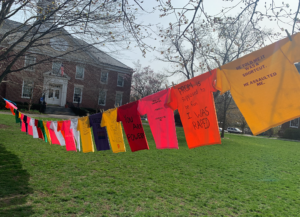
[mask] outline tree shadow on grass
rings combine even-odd
[[[32,188],[29,187],[29,180],[30,176],[28,172],[23,169],[19,158],[14,154],[6,150],[5,146],[0,143],[0,216],[29,216],[33,214],[32,206],[25,205],[28,195],[32,193]]]

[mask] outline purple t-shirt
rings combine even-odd
[[[104,150],[110,150],[110,148],[108,140],[107,132],[105,127],[101,127],[100,125],[102,118],[102,113],[99,113],[89,116],[90,125],[93,129],[94,138],[97,150],[99,151]]]

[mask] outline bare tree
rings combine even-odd
[[[48,61],[65,56],[73,52],[82,52],[88,46],[108,46],[113,49],[126,49],[133,42],[137,43],[141,50],[145,50],[147,46],[143,41],[149,34],[143,29],[148,28],[136,22],[137,9],[127,1],[121,0],[109,1],[105,0],[95,1],[82,1],[60,0],[55,1],[39,0],[33,0],[17,1],[10,0],[1,2],[0,17],[0,43],[1,47],[0,60],[1,69],[0,76],[0,84],[7,75],[12,72],[19,72],[23,70]],[[79,38],[83,38],[90,43],[86,44],[79,44],[71,49],[64,49],[65,45],[63,41],[55,40],[56,37],[70,35]],[[32,62],[26,66],[17,64],[18,60],[24,57],[26,53],[43,53],[44,50],[45,57],[36,62]],[[9,20],[20,13],[23,13],[24,22],[16,22]],[[45,51],[50,46],[54,46],[62,48],[58,52],[49,54],[49,51]]]
[[[140,65],[136,64],[137,68],[132,77],[131,96],[131,97],[136,98],[142,98],[160,91],[164,88],[162,84],[166,84],[166,78],[164,74],[158,73],[154,73],[154,72],[150,67],[150,66],[142,68]]]

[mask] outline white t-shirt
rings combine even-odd
[[[57,121],[52,121],[50,125],[50,129],[54,130],[56,136],[59,141],[59,142],[61,146],[65,146],[65,141],[63,136],[61,132],[62,131],[57,131]]]
[[[77,118],[75,119],[71,119],[71,122],[70,129],[73,130],[73,134],[77,144],[77,148],[80,152],[81,151],[80,144],[80,133],[77,129],[78,124],[78,120]]]
[[[29,124],[31,127],[32,125],[33,133],[33,138],[39,138],[37,128],[35,125],[35,119],[33,118],[31,118]]]

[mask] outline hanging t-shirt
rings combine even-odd
[[[27,116],[28,130],[28,135],[34,136],[33,135],[33,129],[32,125],[30,125],[31,118],[28,116]]]
[[[60,131],[61,127],[62,129],[63,122],[64,121],[57,121],[57,131]],[[65,132],[63,131],[61,131],[61,135],[62,133],[64,140],[65,138]]]
[[[116,121],[117,119],[117,108],[116,108],[105,111],[103,114],[101,122],[101,127],[105,127],[106,125],[108,135],[113,153],[126,152],[125,144],[124,143],[122,130],[121,125],[121,123]]]
[[[37,128],[35,124],[35,119],[34,118],[30,118],[30,120],[29,124],[32,128],[32,132],[33,138],[39,138]]]
[[[45,142],[48,142],[46,132],[44,127],[43,122],[42,120],[38,120],[38,129],[41,129],[42,134]]]
[[[71,122],[70,120],[66,120],[61,122],[63,123],[61,124],[59,124],[58,127],[58,131],[61,131],[64,136],[66,146],[66,150],[69,151],[77,151],[76,148],[75,142],[73,134],[73,130],[70,129]]]
[[[149,148],[144,131],[141,120],[140,116],[137,110],[138,106],[138,101],[137,101],[122,106],[118,108],[117,113],[117,120],[118,122],[122,121],[128,142],[132,152],[138,151],[140,150],[149,149]]]
[[[13,110],[17,109],[15,110],[19,109],[13,104],[5,100],[6,104],[5,108],[10,109],[12,113],[13,116],[15,116],[15,111]]]
[[[47,121],[43,121],[43,125],[45,130],[46,136],[49,143],[51,146],[51,140],[48,128],[47,127]]]
[[[25,125],[25,131],[28,135],[28,119],[27,115],[24,115],[23,118],[23,122]]]
[[[56,135],[54,130],[50,128],[51,122],[52,121],[47,121],[46,127],[47,127],[50,137],[52,145],[53,144],[61,145],[60,144],[60,143],[57,137],[56,136]]]
[[[81,131],[80,132],[82,145],[82,151],[85,153],[90,152],[94,152],[94,146],[92,138],[91,130],[90,126],[89,117],[87,116],[78,119],[78,126],[77,130]]]
[[[157,149],[178,149],[178,143],[176,133],[175,125],[174,114],[173,110],[169,108],[166,104],[169,96],[170,88],[159,92],[142,98],[139,102],[138,110],[141,116],[147,114],[148,121],[155,141]]]
[[[259,134],[271,128],[293,119],[300,117],[300,103],[299,99],[300,93],[300,76],[294,64],[300,61],[300,34],[298,33],[292,36],[292,41],[286,38],[236,60],[220,67],[223,70],[218,70],[217,75],[217,82],[216,87],[222,94],[229,90],[236,104],[240,110],[254,135]]]
[[[62,131],[57,131],[57,121],[52,121],[50,125],[50,129],[53,130],[58,140],[60,145],[63,146],[65,146],[65,141],[63,136],[61,132]]]
[[[39,120],[35,119],[35,125],[37,128],[38,135],[40,139],[45,139],[43,137],[43,133],[39,125]]]
[[[21,119],[20,117],[21,121],[21,132],[26,132],[26,127],[24,121],[24,114],[21,114]]]
[[[170,97],[168,105],[174,110],[178,109],[182,123],[186,138],[187,144],[190,149],[206,145],[221,144],[219,129],[217,121],[215,108],[213,94],[216,90],[213,85],[216,75],[216,70],[205,73],[177,85],[171,89]]]
[[[100,126],[102,117],[102,113],[99,113],[89,116],[90,126],[92,127],[93,131],[94,138],[97,150],[100,151],[106,150],[110,150],[106,128]]]
[[[70,129],[73,130],[73,134],[77,144],[77,149],[80,151],[81,150],[80,145],[80,132],[77,130],[78,126],[78,120],[77,118],[75,119],[71,119]]]
[[[15,109],[14,110],[16,123],[21,123],[21,121],[19,117],[19,111]]]

